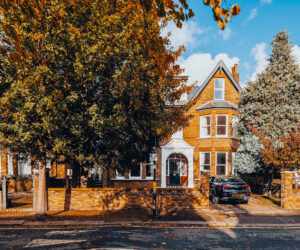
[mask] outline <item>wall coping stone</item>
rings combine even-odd
[[[153,191],[153,189],[151,188],[72,188],[71,191]],[[157,190],[164,191],[200,191],[199,188],[157,188]],[[48,188],[48,191],[66,191],[66,188]]]

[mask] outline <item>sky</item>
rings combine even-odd
[[[221,31],[218,25],[214,20],[211,8],[204,5],[202,0],[189,0],[188,3],[195,13],[195,17],[184,23],[182,29],[178,29],[174,23],[170,23],[162,32],[165,37],[169,30],[172,34],[170,38],[173,48],[176,49],[181,45],[185,46],[186,50],[179,59],[179,63],[185,70],[184,75],[188,75],[190,84],[197,80],[199,85],[203,82],[220,59],[222,59],[229,69],[235,64],[238,64],[238,70],[242,87],[245,86],[248,80],[255,80],[256,74],[262,72],[266,65],[271,52],[271,42],[274,36],[281,30],[285,30],[289,35],[291,44],[293,44],[292,54],[295,56],[296,61],[300,66],[300,30],[299,26],[300,22],[300,0],[228,0],[229,4],[238,4],[241,8],[240,14],[232,19],[227,25],[224,31]]]

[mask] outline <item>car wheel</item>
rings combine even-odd
[[[243,204],[248,204],[249,200],[245,200],[244,202],[243,200]]]
[[[212,196],[212,203],[214,204],[218,204],[219,202],[219,197],[217,197],[214,193]]]

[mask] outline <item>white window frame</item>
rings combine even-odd
[[[131,176],[131,169],[129,169],[129,179],[137,179],[135,180],[140,179],[142,179],[142,162],[139,163],[140,169],[140,176]]]
[[[228,115],[226,114],[217,114],[216,117],[216,137],[228,137]],[[218,119],[219,116],[225,116],[226,118],[226,126],[225,124],[226,128],[226,134],[224,135],[218,135]],[[223,125],[219,125],[220,126],[225,126]]]
[[[232,136],[233,138],[237,138],[237,135],[236,126],[238,122],[238,116],[234,115],[232,115],[232,125],[231,123],[232,129]],[[235,123],[234,121],[235,119]]]
[[[200,116],[200,138],[210,138],[211,136],[212,126],[212,122],[211,115],[202,115],[204,116]],[[210,125],[205,127],[203,126],[201,122],[202,118],[206,118],[204,117],[209,117],[210,121]],[[203,135],[201,131],[202,131],[202,128],[208,128],[206,127],[210,127],[210,131],[209,135]]]
[[[224,100],[225,98],[225,78],[218,78],[214,78],[214,100]],[[223,84],[222,88],[216,88],[215,83],[217,79],[219,79],[217,80],[221,79],[223,80],[222,84]],[[219,90],[217,91],[221,90],[223,94],[222,93],[222,97],[221,99],[217,99],[216,96],[216,90]]]
[[[236,152],[232,152],[231,166],[231,175],[234,175],[234,169],[233,162],[236,156]]]
[[[212,155],[210,151],[204,151],[199,153],[199,158],[200,172],[205,170],[203,167],[203,165],[201,165],[201,159],[202,157],[200,156],[206,154],[204,153],[209,153],[209,157],[210,163],[209,164],[210,168],[209,172],[210,171],[211,174],[211,155]],[[208,164],[203,164],[206,165]]]
[[[216,152],[215,153],[215,171],[216,175],[218,175],[217,172],[217,167],[218,163],[217,161],[218,157],[218,153],[225,153],[226,157],[225,162],[225,174],[227,177],[228,173],[228,152],[222,151],[218,151]]]

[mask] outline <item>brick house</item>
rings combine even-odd
[[[239,84],[239,74],[236,70],[237,64],[233,67],[231,73],[221,59],[203,83],[199,86],[194,87],[187,97],[176,104],[182,105],[188,102],[194,102],[188,111],[186,115],[192,115],[189,125],[182,130],[178,131],[157,148],[158,158],[156,164],[156,174],[157,186],[161,188],[174,187],[186,187],[190,188],[199,187],[201,182],[201,171],[210,171],[210,175],[229,175],[233,172],[231,164],[238,145],[238,141],[235,137],[233,128],[238,118],[237,108],[238,102],[239,92],[241,88]],[[106,171],[102,172],[100,168],[93,169],[89,175],[96,175],[101,181],[102,187],[113,187],[117,188],[121,187],[136,188],[152,188],[153,180],[153,166],[149,163],[140,163],[133,169],[125,169],[123,174],[114,171],[110,171],[109,178]],[[7,159],[3,153],[0,166],[8,164],[8,169],[6,174],[13,176],[20,174],[31,174],[30,158],[28,162],[20,162],[13,164],[13,159],[12,154],[7,154]],[[58,179],[64,180],[67,175],[67,167],[63,164],[56,164],[55,162],[50,166],[49,162],[49,176]],[[79,177],[82,173],[73,173],[73,177]],[[80,186],[78,182],[73,186]],[[6,172],[3,167],[1,172]]]
[[[177,132],[157,149],[158,157],[156,165],[156,172],[157,186],[161,188],[180,187],[195,188],[200,187],[202,171],[209,171],[211,175],[229,175],[233,173],[232,164],[232,160],[238,146],[238,141],[235,135],[234,126],[238,119],[238,99],[241,88],[239,84],[239,75],[236,64],[230,72],[221,59],[204,82],[199,86],[194,87],[185,100],[180,101],[181,105],[193,101],[193,104],[188,111],[186,115],[193,115],[188,126]],[[125,169],[123,173],[111,171],[110,174],[109,184],[107,181],[107,173],[103,173],[103,187],[117,187],[140,188],[140,187],[151,188],[153,179],[153,166],[148,163],[141,163],[133,169]]]

